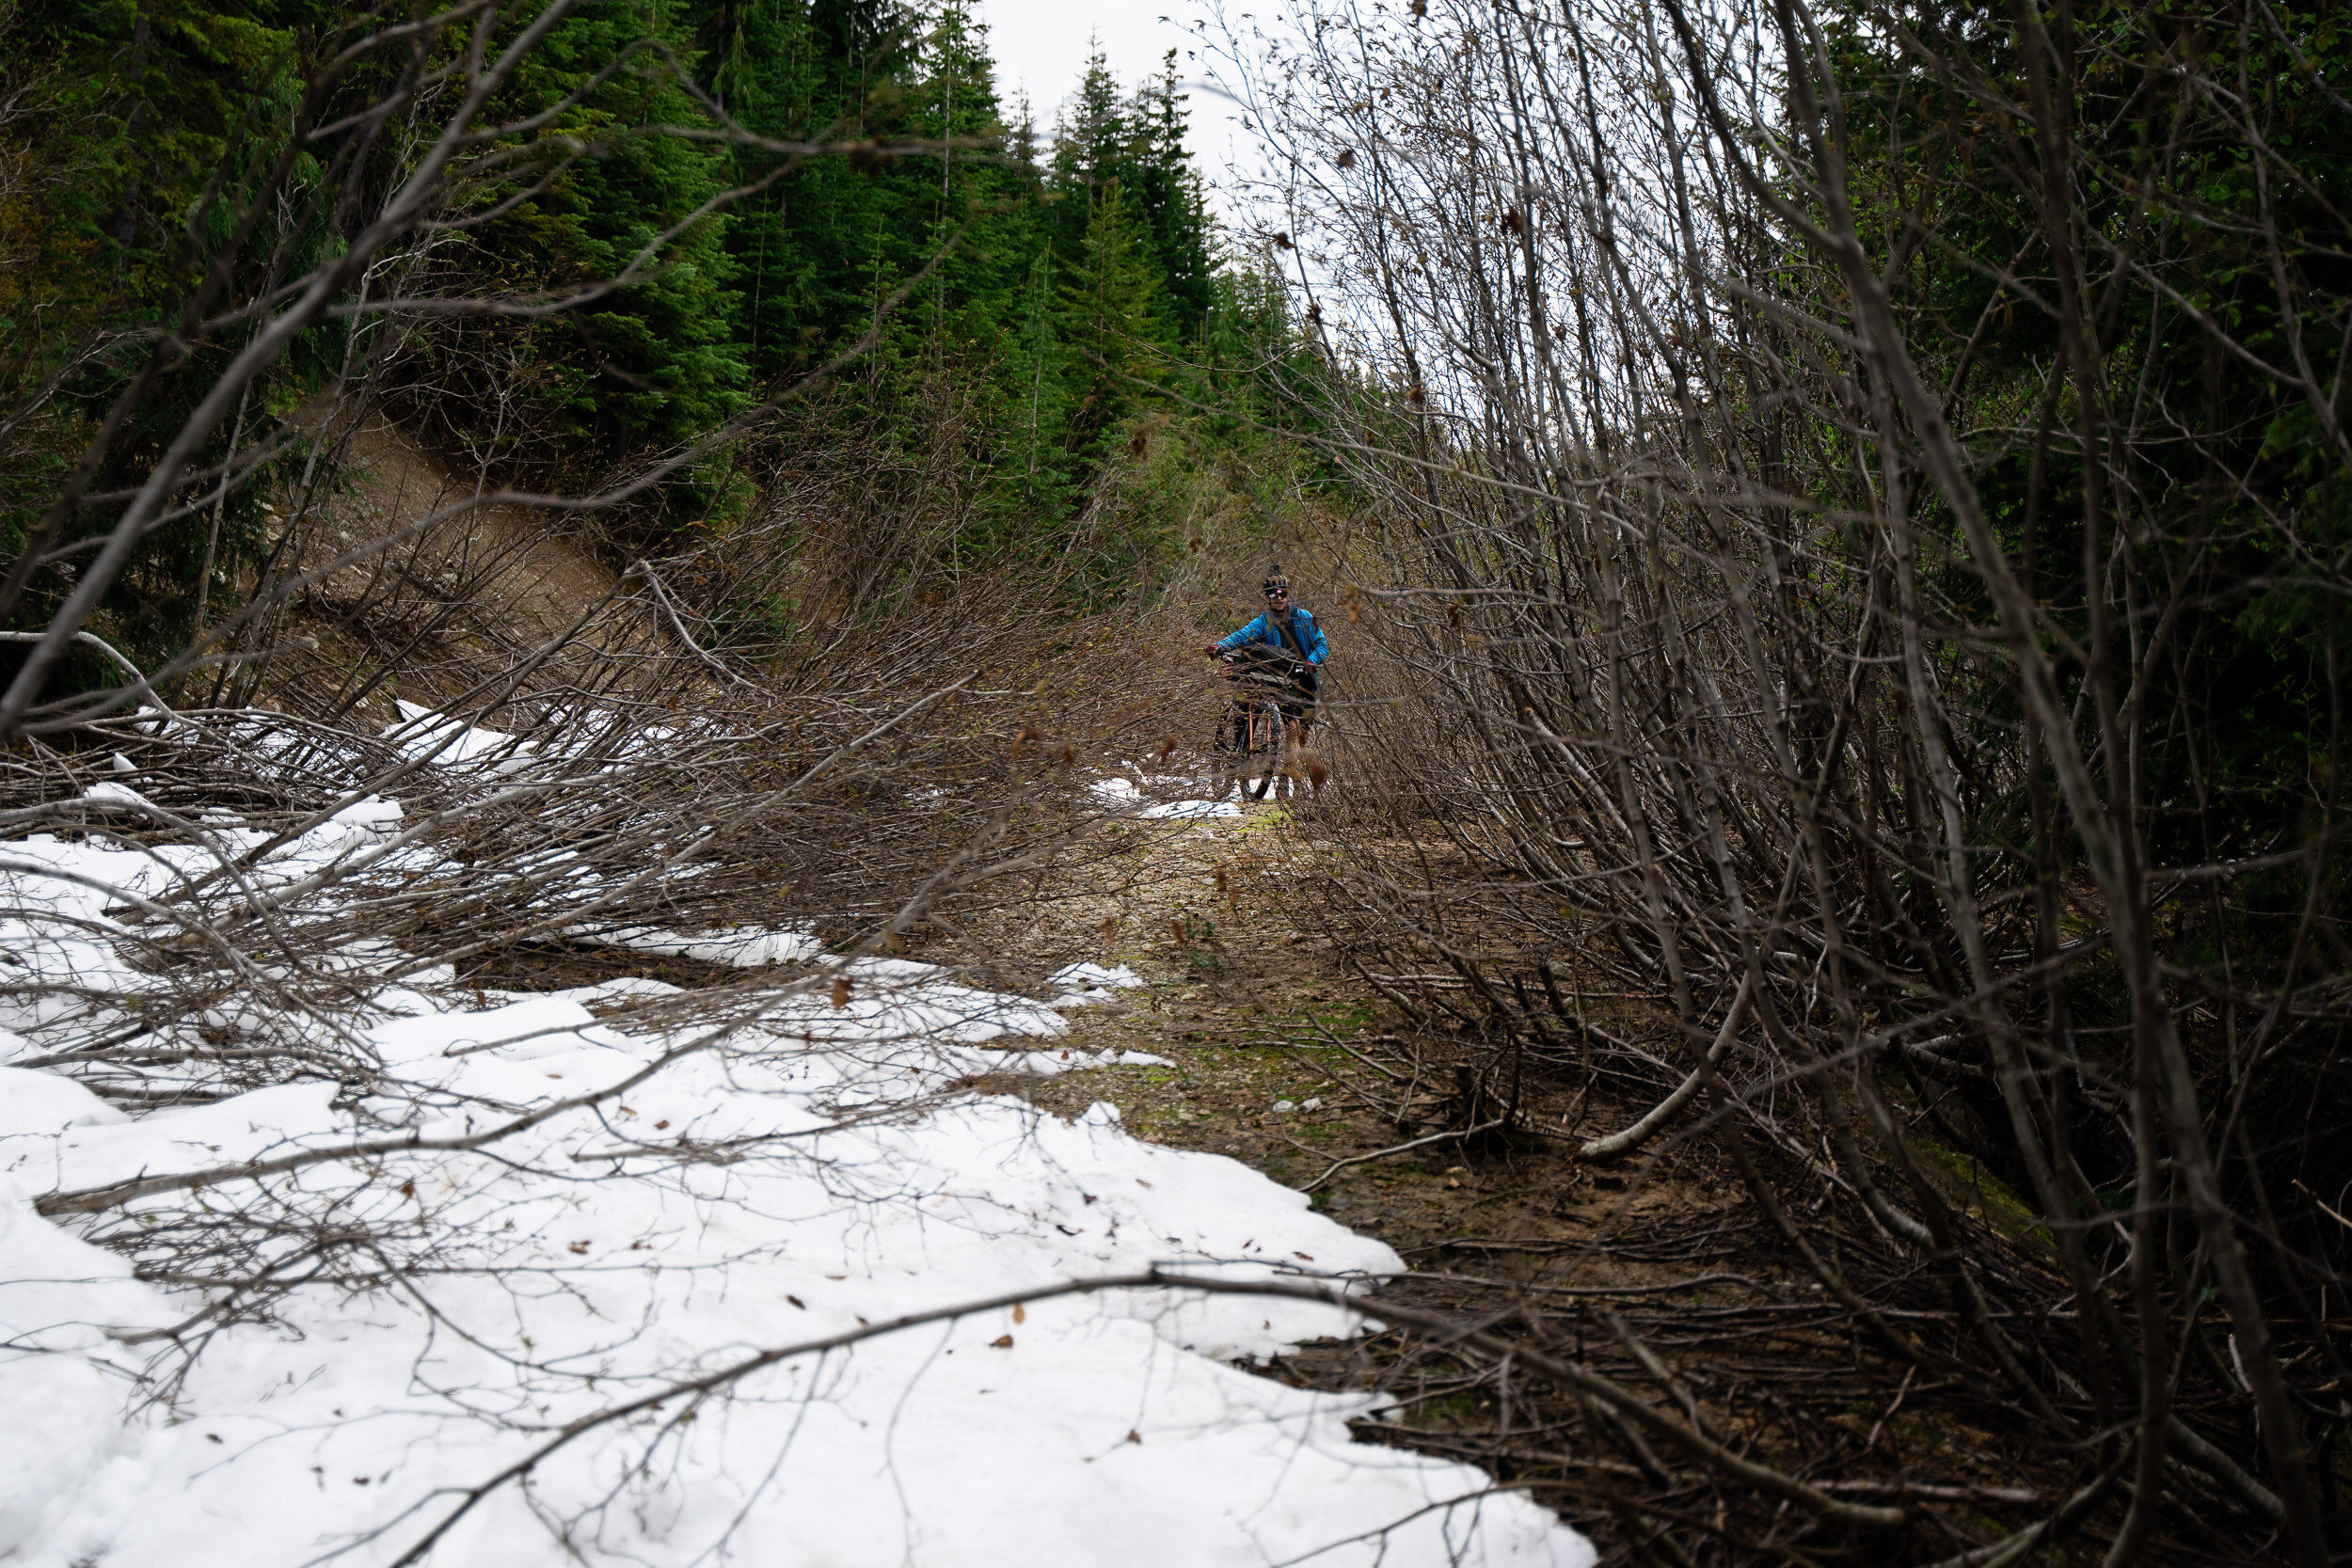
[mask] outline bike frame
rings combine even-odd
[[[1228,657],[1225,676],[1233,687],[1219,724],[1215,751],[1231,758],[1233,766],[1226,787],[1237,783],[1253,799],[1263,800],[1283,769],[1286,753],[1301,742],[1306,710],[1312,702],[1268,660],[1247,661]],[[1258,775],[1254,789],[1248,782],[1253,771]],[[1228,778],[1220,763],[1219,778]]]

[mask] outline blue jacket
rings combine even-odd
[[[1327,645],[1311,612],[1302,607],[1293,606],[1292,612],[1294,632],[1310,666],[1320,666],[1327,657]],[[1269,616],[1263,614],[1244,627],[1221,640],[1216,646],[1221,650],[1228,651],[1253,641],[1287,650],[1279,628]]]

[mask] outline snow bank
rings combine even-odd
[[[695,1394],[675,1387],[781,1348],[848,1339],[900,1316],[1171,1262],[1239,1276],[1385,1275],[1401,1260],[1237,1162],[1137,1142],[1104,1103],[1072,1123],[958,1086],[992,1070],[1064,1071],[1151,1055],[990,1049],[1067,1031],[1055,1006],[961,985],[932,965],[873,958],[818,969],[817,993],[778,990],[734,1030],[631,1022],[623,1005],[680,995],[644,979],[543,995],[381,988],[342,1023],[383,1069],[373,1084],[292,1083],[133,1118],[52,1071],[0,1068],[0,1560],[49,1568],[235,1568],[393,1562],[476,1487],[581,1422],[616,1410],[467,1512],[429,1560],[481,1568],[719,1562],[812,1568],[872,1565],[1248,1564],[1590,1564],[1588,1544],[1476,1469],[1351,1440],[1345,1423],[1373,1402],[1296,1391],[1224,1364],[1353,1327],[1327,1305],[1163,1291],[1043,1298],[788,1356]],[[207,1340],[166,1406],[137,1404],[142,1378],[179,1363],[167,1335],[206,1302],[135,1280],[124,1258],[33,1212],[35,1196],[344,1145],[401,1127],[441,1140],[564,1105],[485,1150],[406,1149],[143,1198],[133,1209],[159,1233],[246,1204],[369,1238],[365,1277],[306,1288]],[[135,852],[39,838],[0,847],[1,942],[37,975],[69,972],[87,995],[140,987],[108,939],[119,888],[156,888],[217,863],[193,847]],[[812,957],[803,933],[631,934],[628,945],[745,964]],[[397,803],[377,800],[295,842],[264,865],[289,876],[375,841],[401,820]],[[58,1022],[52,998],[0,993],[0,1057],[31,1058]],[[1077,964],[1054,977],[1080,997],[1138,983],[1126,969]],[[259,832],[224,827],[221,849],[250,847]],[[599,1097],[670,1054],[658,1074]]]

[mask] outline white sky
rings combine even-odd
[[[1203,84],[1210,62],[1195,55],[1200,43],[1178,24],[1200,21],[1206,13],[1199,0],[974,0],[973,14],[988,24],[1000,97],[1010,116],[1018,94],[1026,90],[1041,135],[1049,133],[1057,108],[1074,91],[1096,40],[1123,89],[1159,72],[1166,50],[1177,47],[1180,81],[1188,84],[1191,133],[1188,141],[1196,167],[1215,190],[1214,207],[1230,214],[1233,208],[1227,170],[1237,158],[1256,163],[1253,149],[1233,121],[1234,105]]]

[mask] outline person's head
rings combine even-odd
[[[1279,564],[1270,568],[1263,583],[1263,594],[1268,610],[1278,613],[1285,611],[1290,608],[1290,585],[1286,575]]]

